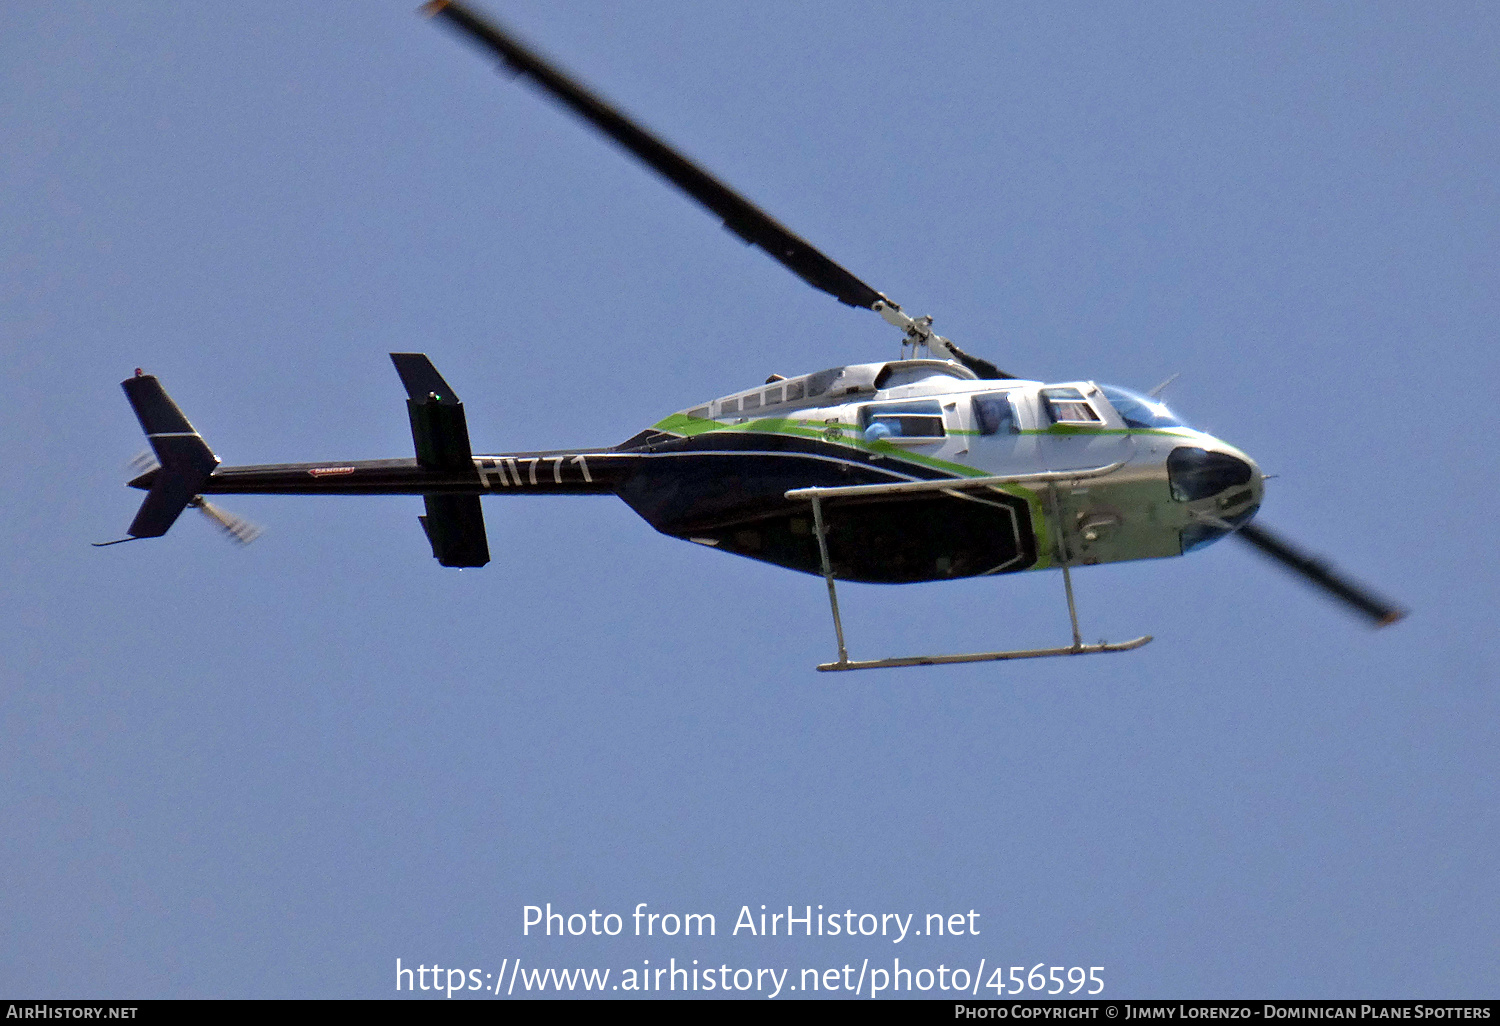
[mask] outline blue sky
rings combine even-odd
[[[846,964],[1105,966],[1106,997],[1494,996],[1497,988],[1497,768],[1495,354],[1500,19],[1490,6],[1454,4],[1054,5],[506,3],[491,11],[849,268],[967,348],[1020,375],[1148,388],[1175,372],[1172,406],[1273,472],[1261,518],[1413,610],[1405,623],[1374,633],[1240,544],[1076,575],[1085,637],[1157,636],[1138,653],[1087,659],[820,676],[834,645],[820,581],[660,537],[614,498],[486,500],[492,564],[457,574],[431,560],[412,499],[229,497],[222,504],[268,528],[242,550],[191,516],[161,541],[94,551],[134,515],[125,462],[145,446],[117,383],[139,365],[157,374],[226,464],[407,455],[412,441],[388,351],[426,351],[462,397],[480,451],[614,444],[673,410],[783,374],[896,355],[892,329],[809,288],[407,4],[21,5],[0,16],[1,424],[8,454],[0,607],[0,993],[31,996],[390,996],[402,964],[640,967],[647,960],[819,969]],[[1057,575],[840,591],[854,656],[1065,643],[1068,620]],[[976,937],[753,939],[728,932],[742,905],[885,913],[981,912]],[[523,907],[715,913],[714,939],[522,937]]]

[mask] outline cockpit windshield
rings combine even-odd
[[[1180,427],[1187,426],[1162,403],[1117,386],[1100,385],[1099,389],[1107,398],[1128,427],[1142,429]]]

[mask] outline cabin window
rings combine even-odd
[[[804,379],[806,383],[806,396],[815,397],[824,394],[832,385],[835,380],[843,374],[843,368],[831,368],[808,376]]]
[[[1013,406],[1008,392],[982,394],[973,398],[974,415],[981,435],[1010,434],[1017,433],[1019,429]]]
[[[764,395],[764,403],[768,406],[780,403],[782,400],[782,386],[777,386],[765,390]]]
[[[786,383],[785,390],[785,398],[787,402],[797,401],[804,397],[805,383],[802,379]]]
[[[704,419],[708,419],[710,415],[710,411],[708,407],[703,407],[688,411],[687,416],[691,418]]]
[[[737,413],[739,408],[739,400],[735,398],[733,399],[727,399],[719,401],[719,417]]]
[[[1080,391],[1075,388],[1048,388],[1042,390],[1044,405],[1053,423],[1058,424],[1081,424],[1098,425],[1102,420],[1089,404]]]
[[[759,408],[761,403],[761,397],[759,393],[754,393],[743,397],[742,402],[742,410],[747,412]]]
[[[861,411],[861,423],[866,441],[887,440],[931,441],[945,436],[941,406],[937,400],[865,405]]]

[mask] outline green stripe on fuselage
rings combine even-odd
[[[695,437],[716,432],[762,434],[821,441],[828,444],[904,461],[959,476],[970,477],[988,476],[983,470],[909,451],[906,447],[880,441],[867,441],[848,426],[839,424],[814,426],[816,422],[786,418],[769,418],[753,420],[738,424],[729,424],[675,414],[653,425],[653,430],[685,437]]]

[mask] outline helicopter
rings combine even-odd
[[[432,0],[421,9],[542,90],[718,217],[731,232],[846,306],[869,309],[900,332],[899,358],[782,377],[684,408],[612,447],[474,454],[461,401],[424,353],[389,354],[405,389],[415,457],[225,467],[155,377],[139,369],[121,384],[155,455],[128,485],[148,493],[124,537],[100,546],[165,535],[186,508],[197,508],[242,543],[259,529],[209,503],[205,496],[227,494],[422,495],[425,509],[419,521],[440,566],[477,569],[490,561],[481,496],[539,494],[615,495],[665,535],[824,578],[839,657],[816,668],[837,671],[1123,652],[1149,644],[1150,634],[1117,643],[1083,643],[1070,572],[1079,566],[1184,555],[1229,536],[1238,537],[1380,626],[1396,622],[1405,613],[1254,521],[1264,497],[1266,476],[1247,453],[1180,420],[1152,391],[1146,394],[1088,380],[1049,382],[1015,377],[933,331],[933,319],[906,311],[493,22],[455,0]],[[1072,632],[1071,644],[1046,648],[851,660],[835,582],[916,583],[1056,568],[1061,571]]]

